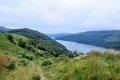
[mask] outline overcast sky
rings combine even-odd
[[[11,28],[20,28],[24,27],[33,29],[45,33],[63,33],[61,32],[76,33],[85,31],[98,30],[115,30],[120,29],[120,0],[0,0],[0,25],[3,26],[7,26]]]

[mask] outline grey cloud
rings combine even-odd
[[[21,27],[25,27],[38,30],[41,32],[55,33],[68,32],[79,32],[93,30],[105,30],[110,29],[108,30],[115,29],[120,29],[120,17],[120,5],[119,7],[120,0],[15,0],[14,2],[9,0],[0,0],[0,25],[10,26],[14,26],[13,28]]]

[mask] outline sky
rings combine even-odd
[[[0,26],[4,26],[15,29],[16,28],[28,28],[32,29],[37,30],[44,33],[77,33],[87,31],[106,30],[120,30],[120,0],[0,0]]]

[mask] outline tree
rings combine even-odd
[[[80,55],[86,55],[82,52],[77,53]]]
[[[69,51],[67,54],[67,55],[69,58],[73,58],[74,57],[72,53],[72,52]]]
[[[73,55],[74,57],[79,56],[77,52],[77,50],[75,50],[74,52],[73,50]]]
[[[14,40],[12,35],[11,34],[7,34],[8,41],[9,39],[10,41],[10,42],[14,43]]]
[[[18,43],[20,47],[25,48],[26,46],[26,42],[25,42],[21,39],[20,38]]]

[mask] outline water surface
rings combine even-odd
[[[86,53],[92,50],[99,50],[103,52],[107,50],[107,49],[104,48],[91,45],[84,44],[80,43],[73,42],[60,40],[55,40],[57,41],[65,46],[67,49],[72,51],[77,50],[78,52],[82,52]]]

